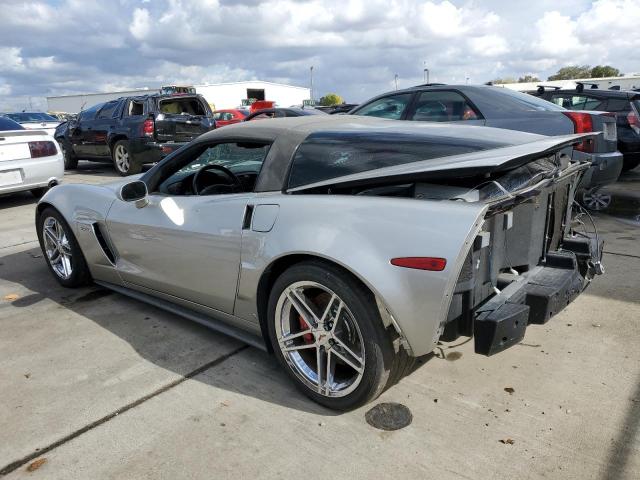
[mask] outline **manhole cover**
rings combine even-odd
[[[404,405],[397,403],[380,403],[366,412],[365,417],[366,422],[375,428],[387,431],[397,430],[405,427],[411,424],[413,416],[409,408]]]

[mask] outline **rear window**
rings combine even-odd
[[[161,100],[159,103],[159,109],[161,113],[181,115],[198,115],[203,116],[207,115],[204,105],[196,98],[172,98],[174,99]]]
[[[498,91],[512,102],[516,104],[521,108],[528,110],[551,111],[560,111],[564,110],[563,108],[550,102],[534,96],[504,88],[494,87],[494,92]]]
[[[609,98],[606,107],[606,111],[613,112],[624,112],[630,110],[630,103],[628,99],[624,98]]]
[[[9,118],[4,117],[0,117],[0,131],[23,130],[24,130],[24,127]]]
[[[293,188],[361,172],[436,158],[502,147],[508,144],[494,141],[454,137],[436,137],[426,135],[381,131],[367,131],[366,133],[354,132],[317,132],[308,136],[298,148],[293,159],[288,187]]]
[[[52,116],[45,113],[37,112],[21,112],[19,113],[14,113],[5,115],[16,122],[55,122],[60,121]]]

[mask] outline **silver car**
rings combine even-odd
[[[573,300],[596,273],[600,273],[601,244],[587,229],[574,230],[576,214],[573,198],[578,181],[590,164],[573,161],[564,153],[589,135],[550,137],[484,127],[421,124],[371,118],[315,116],[232,125],[206,134],[167,157],[143,175],[109,185],[63,185],[47,193],[37,205],[37,232],[49,269],[63,286],[74,287],[92,282],[171,311],[256,346],[272,351],[298,387],[315,401],[334,409],[350,409],[370,401],[410,370],[416,357],[432,352],[438,341],[473,335],[476,352],[489,356],[520,342],[529,323],[543,323]]]

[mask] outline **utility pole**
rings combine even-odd
[[[398,74],[395,74],[394,80],[395,82],[395,89],[397,92],[398,88]]]
[[[310,100],[313,102],[314,97],[313,92],[313,66],[311,66],[310,69]]]
[[[425,83],[429,83],[429,75],[430,73],[428,68],[426,68],[426,61],[424,61],[423,64],[423,78]]]

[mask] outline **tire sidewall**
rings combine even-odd
[[[330,265],[317,262],[304,262],[290,267],[276,280],[270,293],[267,318],[269,336],[275,355],[280,363],[299,389],[316,402],[333,409],[342,410],[349,410],[366,403],[380,394],[386,385],[393,358],[393,348],[390,340],[384,329],[374,300],[368,296],[366,291],[348,274]],[[344,301],[353,315],[362,335],[365,349],[365,370],[360,383],[354,391],[343,397],[326,397],[312,390],[300,381],[286,361],[276,340],[275,321],[275,311],[277,302],[284,289],[293,283],[304,280],[313,281],[330,289]]]
[[[44,209],[38,216],[36,222],[37,234],[42,253],[49,270],[56,280],[64,287],[74,287],[87,284],[90,280],[90,276],[85,258],[73,232],[69,225],[60,213],[52,207]],[[72,255],[72,273],[70,277],[66,279],[61,278],[54,270],[46,253],[42,229],[45,219],[51,217],[55,218],[63,228],[70,244]]]

